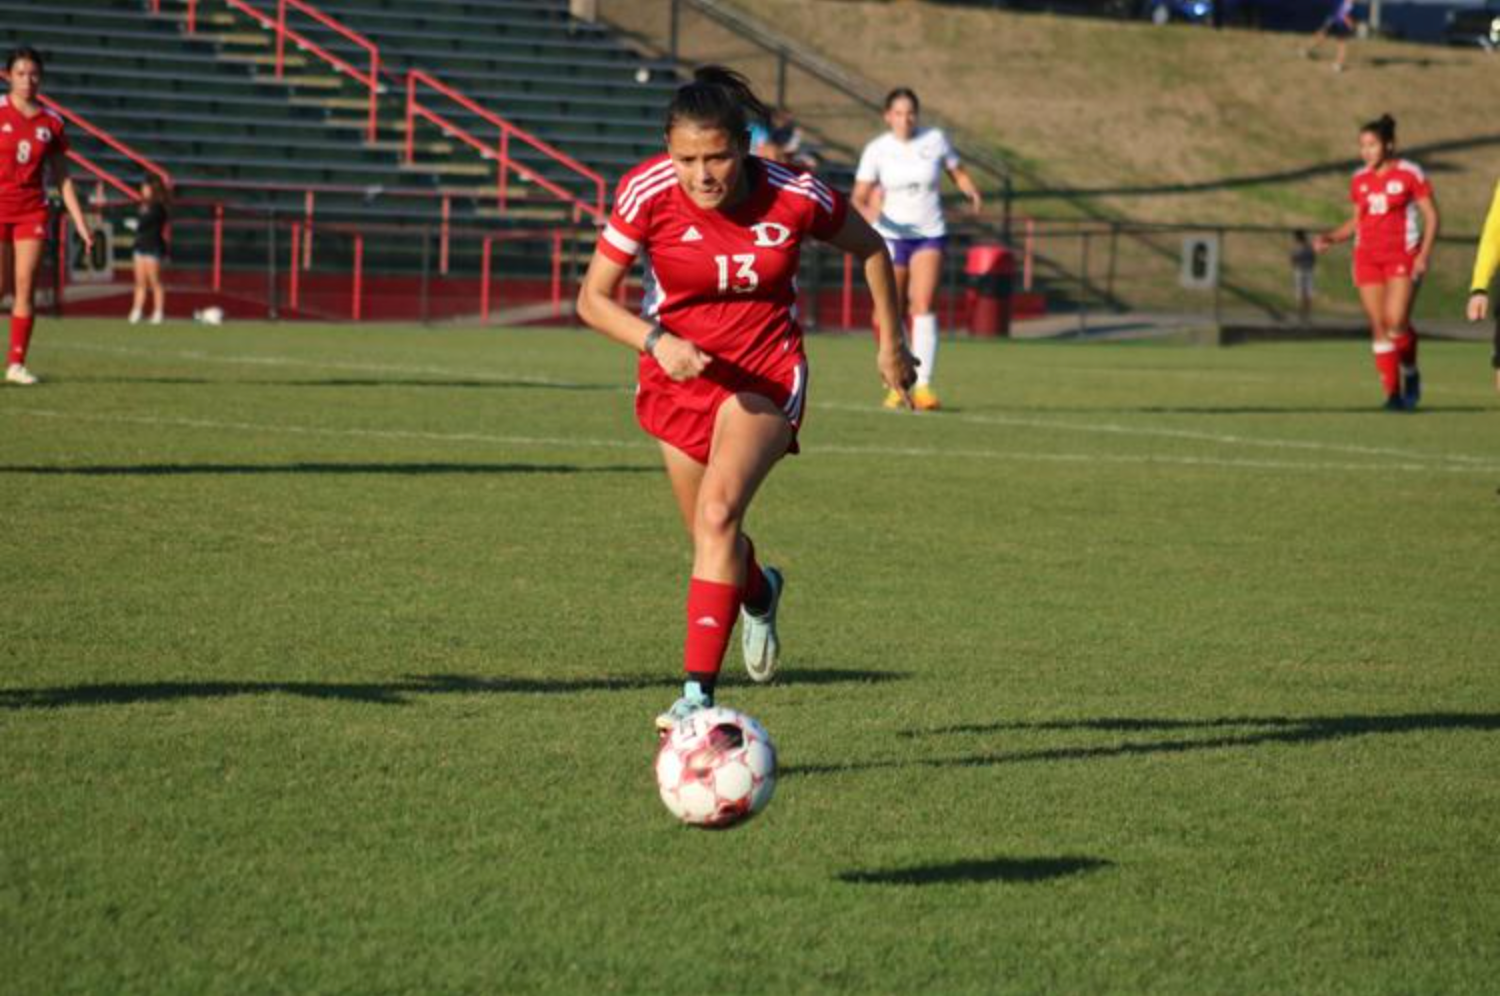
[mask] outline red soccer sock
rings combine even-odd
[[[704,580],[695,577],[690,580],[687,602],[687,632],[684,651],[684,668],[690,679],[698,681],[710,692],[718,675],[738,614],[741,602],[741,588],[736,585]]]
[[[1392,343],[1385,342],[1373,344],[1375,365],[1381,381],[1384,392],[1388,396],[1399,393],[1400,389],[1400,368],[1397,347]]]
[[[1391,339],[1397,350],[1400,366],[1406,370],[1415,370],[1417,366],[1417,354],[1418,336],[1414,327],[1408,325],[1407,330]]]
[[[34,316],[23,316],[12,315],[10,327],[10,346],[8,360],[8,364],[24,364],[30,344],[34,322]]]
[[[747,547],[744,585],[742,589],[742,601],[747,610],[757,615],[762,615],[769,608],[770,590],[756,557],[754,544],[749,537],[745,535],[744,539]]]

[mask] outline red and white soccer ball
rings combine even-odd
[[[688,825],[721,830],[741,823],[765,808],[773,796],[776,779],[776,750],[764,728],[755,719],[731,709],[716,707],[697,711],[676,725],[664,740],[656,757],[655,770],[661,799],[674,816]]]

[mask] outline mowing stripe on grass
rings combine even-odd
[[[1477,469],[1493,468],[1494,458],[1452,453],[1430,453],[1396,448],[1255,437],[1172,428],[978,414],[944,413],[942,419],[970,424],[1190,440],[1220,445],[1315,451],[1360,456],[1394,457],[1404,460],[1448,461],[1472,465]],[[546,387],[587,388],[633,393],[634,385],[615,385],[569,381],[524,374],[485,374],[470,369],[314,360],[284,356],[217,356],[197,350],[163,351],[93,344],[63,343],[58,348],[222,364],[296,367],[370,373],[443,376],[477,380],[529,384]],[[872,405],[814,401],[813,409],[883,417],[901,414]],[[1270,467],[1275,464],[1245,464]]]
[[[1092,423],[993,415],[973,415],[946,413],[941,418],[974,424],[1180,439],[1226,445],[1319,451],[1365,456],[1389,456],[1409,460],[1436,460],[1490,467],[1495,465],[1493,458],[1456,454],[1428,453],[1403,449],[1268,438],[1264,439],[1244,436],[1155,427],[1135,427],[1112,423]],[[870,405],[825,403],[813,406],[824,409],[890,416],[903,414]],[[1383,413],[1374,413],[1385,418],[1391,417]]]
[[[1173,456],[1078,453],[1036,453],[963,448],[863,446],[829,444],[816,446],[816,452],[844,456],[932,458],[1086,464],[1101,463],[1313,472],[1500,473],[1500,463],[1455,465],[1399,463],[1340,463]],[[396,439],[463,443],[474,442],[504,445],[651,451],[656,449],[650,442],[577,437],[547,437],[389,429],[346,429],[288,424],[233,422],[177,417],[81,414],[50,409],[0,409],[5,414],[69,420],[202,429],[349,438]]]
[[[440,367],[316,360],[284,356],[218,355],[196,350],[165,351],[81,343],[61,343],[49,348],[163,359],[184,360],[203,363],[335,370],[363,373],[381,373],[407,375],[426,375],[503,383],[517,383],[548,387],[633,391],[633,386],[577,382],[523,374],[489,374],[477,372],[470,368],[461,369]]]

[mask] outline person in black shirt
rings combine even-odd
[[[148,293],[151,297],[153,306],[150,322],[154,325],[162,323],[164,314],[165,294],[161,277],[161,267],[167,255],[166,234],[169,196],[165,184],[158,175],[152,174],[143,180],[140,189],[141,197],[136,218],[131,219],[135,233],[133,260],[135,288],[133,304],[129,318],[130,324],[138,324],[141,320]]]

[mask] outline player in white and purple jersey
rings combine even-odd
[[[694,557],[687,598],[683,696],[656,719],[660,732],[713,701],[714,688],[734,625],[740,621],[745,664],[753,681],[771,681],[781,652],[775,619],[784,583],[779,570],[761,567],[743,525],[750,503],[776,462],[797,448],[797,434],[806,412],[807,364],[795,311],[795,279],[802,245],[811,237],[860,258],[873,299],[879,338],[877,365],[884,384],[905,400],[915,376],[899,323],[894,276],[883,241],[836,192],[815,177],[749,154],[746,113],[764,117],[766,111],[741,76],[717,67],[705,67],[675,94],[665,122],[666,153],[646,160],[623,177],[579,296],[578,313],[588,325],[639,353],[636,413],[641,426],[658,440],[681,516],[693,541]],[[647,260],[653,290],[640,317],[617,303],[615,294],[636,259]]]
[[[919,101],[912,90],[900,87],[886,96],[884,118],[890,130],[870,142],[861,154],[851,201],[887,241],[893,260],[903,315],[910,315],[912,349],[919,362],[912,402],[921,411],[940,407],[932,382],[936,369],[938,326],[933,304],[940,278],[947,231],[941,204],[941,183],[944,172],[951,177],[976,213],[982,205],[981,193],[963,168],[953,147],[940,129],[919,127]],[[888,393],[886,407],[897,407],[902,399]]]
[[[1334,38],[1336,48],[1335,57],[1332,67],[1335,72],[1341,72],[1345,66],[1348,39],[1354,35],[1356,25],[1354,12],[1355,0],[1335,0],[1335,5],[1329,15],[1314,35],[1313,41],[1304,52],[1305,57],[1312,58],[1325,39]]]

